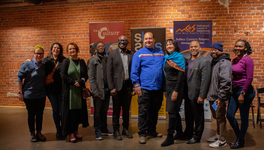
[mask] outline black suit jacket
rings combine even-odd
[[[107,77],[108,87],[111,91],[111,89],[115,89],[118,91],[120,91],[122,89],[124,81],[124,69],[122,59],[121,57],[119,48],[109,52],[109,54],[107,60]],[[131,89],[131,91],[133,87],[131,79],[130,80],[131,64],[134,53],[129,50],[127,50],[128,59],[128,70],[129,78],[131,85],[130,84]]]
[[[205,99],[207,97],[207,93],[210,85],[211,75],[211,64],[209,60],[200,55],[198,58],[197,57],[195,63],[193,66],[192,71],[190,75],[189,79],[185,78],[190,81],[189,82],[187,86],[188,88],[187,92],[188,94],[188,98],[191,100],[197,100],[199,96],[200,97]],[[188,67],[188,64],[189,60],[188,60],[186,68]]]
[[[113,89],[117,89],[115,90],[119,91],[122,89],[124,77],[123,78],[124,72],[124,71],[122,59],[121,57],[119,48],[117,48],[109,53],[107,61],[107,76],[108,86],[110,90]],[[131,85],[131,91],[133,87],[132,85],[132,81],[130,80],[131,64],[134,53],[128,50],[127,49],[128,59],[129,78]]]

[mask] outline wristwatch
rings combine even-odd
[[[244,95],[246,94],[242,91],[241,94]]]

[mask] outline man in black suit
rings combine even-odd
[[[186,95],[185,96],[185,116],[186,124],[185,135],[189,137],[193,137],[187,142],[187,144],[191,144],[195,143],[200,142],[201,137],[204,130],[204,110],[203,106],[204,104],[204,100],[207,96],[207,93],[210,85],[211,65],[209,60],[200,55],[200,51],[201,49],[200,44],[196,41],[192,41],[190,44],[190,51],[191,57],[188,61],[186,66],[186,70],[187,88],[185,91]],[[195,134],[193,136],[193,132],[194,130]],[[194,121],[195,123],[195,128],[194,125]]]
[[[128,130],[129,122],[129,112],[132,94],[131,96],[132,89],[133,91],[133,86],[130,78],[131,64],[134,53],[129,50],[125,49],[128,43],[127,37],[125,36],[120,36],[118,39],[118,48],[110,52],[108,57],[107,64],[107,76],[108,84],[113,100],[113,115],[112,122],[114,130],[114,138],[118,140],[122,140],[119,130],[120,125],[119,124],[119,123],[120,110],[122,106],[123,128],[123,132],[121,133],[129,138],[133,138],[132,137]]]

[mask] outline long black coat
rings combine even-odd
[[[61,69],[62,87],[62,127],[63,135],[68,135],[69,133],[69,121],[68,117],[69,113],[69,85],[73,85],[75,84],[75,80],[70,77],[69,77],[67,73],[70,62],[69,58],[65,59],[64,59],[62,63]],[[85,82],[84,81],[80,80],[78,81],[81,87],[85,88],[85,83],[86,82],[88,78],[87,73],[87,68],[84,60],[81,59],[80,62],[80,79],[83,78],[85,79]],[[82,107],[81,122],[78,122],[84,127],[85,127],[89,126],[88,119],[88,115],[87,108],[86,99],[82,99]]]

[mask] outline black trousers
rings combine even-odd
[[[140,137],[144,136],[145,137],[147,136],[147,132],[151,133],[152,132],[156,132],[156,128],[158,116],[158,112],[162,104],[163,96],[163,91],[161,90],[155,90],[151,91],[143,89],[142,90],[142,96],[138,98],[138,108],[138,127],[140,131],[138,133]]]
[[[187,98],[185,100],[185,115],[186,125],[185,134],[189,137],[193,137],[199,140],[201,139],[204,129],[204,110],[203,105],[205,104],[199,104],[198,105],[197,100],[191,100]],[[195,128],[194,125],[194,121],[195,123]],[[193,134],[194,131],[194,136]]]
[[[72,109],[74,110],[69,110],[69,132],[70,134],[76,132],[74,131],[78,131],[78,127],[81,122],[82,116],[81,117],[82,113],[82,110],[80,109]]]
[[[109,107],[110,93],[111,92],[107,91],[105,93],[105,99],[102,99],[98,97],[93,97],[94,109],[94,124],[95,132],[99,132],[108,133],[107,124],[107,112]]]
[[[43,109],[44,111],[46,97],[42,98],[36,99],[25,99],[24,97],[24,101],[26,105],[26,108],[28,112],[28,123],[30,133],[35,131],[35,122],[36,122],[36,129],[37,131],[41,131],[42,130],[43,114]],[[36,117],[36,121],[35,121],[35,117]]]
[[[131,83],[130,79],[129,81],[124,82],[122,89],[119,91],[117,91],[117,95],[112,97],[113,99],[113,116],[112,120],[113,128],[114,130],[118,130],[120,126],[119,124],[120,112],[122,106],[122,108],[123,128],[124,128],[128,129],[129,123],[129,113],[131,101],[131,96],[132,98],[131,91]]]

